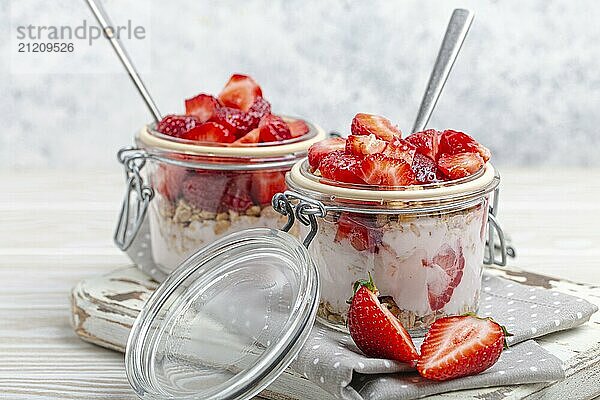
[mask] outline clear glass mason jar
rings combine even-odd
[[[478,311],[483,266],[487,240],[493,245],[488,246],[484,262],[504,264],[506,260],[504,237],[495,219],[500,177],[490,162],[476,174],[460,180],[435,184],[381,188],[365,185],[354,185],[330,181],[310,173],[306,160],[295,165],[287,176],[288,192],[276,196],[273,203],[277,210],[289,216],[289,207],[293,207],[310,244],[309,252],[318,266],[321,283],[321,297],[317,318],[323,323],[338,330],[345,330],[348,301],[353,295],[353,282],[371,275],[380,292],[380,298],[400,320],[412,335],[421,336],[438,317]],[[493,242],[497,234],[500,239],[502,260],[494,260]]]
[[[250,228],[261,227],[279,228],[286,220],[271,207],[272,195],[285,189],[285,173],[289,171],[292,165],[305,156],[310,145],[325,138],[323,130],[307,121],[310,131],[301,137],[281,142],[242,145],[234,147],[215,143],[198,143],[166,136],[154,130],[152,125],[143,128],[135,137],[136,147],[123,149],[119,153],[119,159],[125,168],[128,187],[115,235],[115,241],[122,250],[129,248],[147,213],[150,227],[150,240],[153,260],[161,276],[169,273],[196,250],[228,234]]]

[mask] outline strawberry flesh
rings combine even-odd
[[[239,109],[245,112],[249,110],[257,97],[262,97],[262,91],[260,87],[251,77],[240,74],[233,74],[219,95],[219,100],[226,106]]]
[[[185,102],[186,114],[195,116],[199,119],[201,123],[207,122],[212,118],[216,111],[220,106],[219,101],[214,97],[210,95],[206,94],[200,94],[190,99],[186,99]]]
[[[358,175],[358,167],[360,162],[359,158],[351,154],[346,154],[343,150],[339,150],[330,153],[323,157],[319,165],[319,170],[323,178],[339,182],[357,184],[363,184],[365,183]]]
[[[428,331],[421,347],[421,356],[417,364],[417,371],[424,377],[431,380],[442,381],[477,374],[489,368],[497,362],[505,345],[505,331],[503,327],[489,318],[484,319],[469,315],[440,318],[434,322]]]
[[[416,153],[416,147],[407,141],[401,138],[397,138],[390,142],[382,153],[386,156],[392,158],[403,160],[410,165],[412,164]]]
[[[174,201],[178,199],[181,193],[183,180],[187,173],[186,169],[178,166],[161,163],[158,167],[154,176],[155,181],[154,186],[156,190],[170,201]]]
[[[422,260],[423,267],[427,269],[427,286],[429,303],[432,311],[437,311],[442,309],[450,300],[454,291],[461,281],[465,264],[465,259],[462,251],[462,247],[459,244],[455,250],[447,244],[444,244],[435,256],[430,260]]]
[[[262,142],[268,142],[288,140],[292,137],[290,130],[288,126],[282,118],[271,114],[262,118],[258,126],[260,130],[260,138]]]
[[[285,172],[279,171],[260,171],[252,174],[252,179],[251,196],[255,204],[263,206],[266,205],[271,204],[272,197],[277,193],[284,192],[286,189],[285,176]]]
[[[271,114],[271,106],[269,102],[262,97],[257,97],[248,110],[248,114],[252,117],[256,119],[257,123],[264,117]]]
[[[368,184],[372,185],[387,186],[407,186],[415,183],[415,176],[410,165],[403,160],[387,157],[382,154],[373,154],[367,156],[361,160],[357,169],[357,175]]]
[[[249,132],[253,129],[257,127],[259,120],[258,118],[250,114],[231,107],[219,107],[216,111],[213,117],[213,121],[218,123],[226,127],[238,137],[242,136]]]
[[[477,153],[462,153],[453,155],[445,154],[440,157],[437,164],[439,169],[452,180],[462,178],[473,174],[480,170],[484,165],[484,159]]]
[[[391,141],[395,138],[401,138],[402,132],[387,119],[381,116],[369,114],[359,113],[352,119],[351,130],[352,134],[357,135],[368,135],[373,134],[378,138],[387,141]]]
[[[406,137],[406,142],[407,141],[416,147],[417,152],[426,156],[436,161],[438,157],[439,137],[441,133],[433,129],[428,130],[414,133]]]
[[[381,230],[377,228],[376,224],[369,220],[369,217],[363,217],[346,213],[342,213],[337,223],[337,230],[335,238],[335,242],[339,243],[347,239],[353,247],[358,251],[368,250],[372,253],[378,253],[378,247],[381,243],[383,234]]]
[[[167,115],[159,122],[156,128],[158,132],[174,137],[178,137],[179,138],[197,126],[199,126],[201,123],[200,119],[195,116],[185,115]]]
[[[181,136],[181,138],[194,141],[202,142],[225,143],[231,143],[236,140],[236,136],[226,127],[216,122],[207,122],[190,130]]]
[[[369,285],[360,285],[352,300],[348,314],[348,328],[353,341],[366,356],[400,361],[415,366],[419,356],[409,334],[399,321],[385,306],[381,304],[377,296],[377,289],[373,286],[370,290]]]
[[[290,130],[290,133],[293,138],[299,137],[304,135],[309,132],[309,128],[308,126],[304,121],[300,120],[293,120],[291,121],[287,121],[287,124]]]
[[[359,156],[367,155],[371,154],[382,153],[386,148],[388,142],[378,139],[373,133],[368,135],[351,135],[347,138],[346,143],[346,153],[353,154]]]
[[[308,161],[312,171],[318,169],[321,161],[325,156],[332,152],[341,150],[345,149],[346,144],[346,140],[342,138],[336,137],[332,137],[318,142],[310,146],[308,150]]]
[[[232,143],[232,146],[247,144],[254,144],[259,143],[260,139],[260,131],[257,127],[243,136],[236,140]]]
[[[439,169],[436,163],[430,158],[426,156],[416,152],[411,166],[416,178],[417,182],[421,184],[425,184],[436,183],[448,180],[448,179]]]
[[[227,188],[222,198],[222,206],[221,211],[226,211],[231,210],[239,212],[243,212],[253,205],[253,202],[250,194],[252,182],[252,176],[248,173],[240,173],[242,174],[237,174],[230,178],[227,184]]]
[[[453,155],[461,153],[478,153],[483,159],[485,163],[490,159],[491,155],[490,151],[470,136],[462,132],[450,130],[446,130],[440,135],[439,149],[438,147],[439,154],[446,154]]]
[[[225,174],[217,173],[210,171],[203,171],[195,170],[188,175],[184,180],[182,184],[182,195],[190,204],[202,210],[213,212],[217,212],[220,207],[222,198],[227,188],[228,178]]]

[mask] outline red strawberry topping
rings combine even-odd
[[[423,184],[435,183],[444,181],[448,180],[442,172],[438,168],[438,167],[434,161],[428,157],[419,153],[416,153],[412,165],[412,169],[415,174],[416,179],[418,183]]]
[[[239,109],[245,112],[249,110],[249,109],[257,98],[262,96],[262,91],[259,85],[249,76],[238,74],[233,74],[219,95],[220,101],[226,106]]]
[[[154,187],[156,187],[157,191],[167,198],[168,200],[173,201],[177,200],[181,193],[182,187],[182,182],[187,173],[186,168],[162,163],[159,165],[155,175],[155,180]]]
[[[260,138],[262,142],[268,142],[288,140],[292,137],[290,130],[287,124],[279,117],[271,114],[262,118],[259,124],[260,134]]]
[[[510,335],[505,328],[489,318],[481,318],[471,315],[465,315],[440,318],[434,322],[427,333],[421,348],[421,355],[417,365],[418,373],[429,380],[443,381],[460,377],[477,374],[489,368],[497,362],[503,349],[506,345],[505,338]]]
[[[359,184],[364,184],[365,182],[358,176],[360,159],[353,155],[344,153],[343,151],[339,150],[328,154],[320,161],[319,168],[322,177],[328,179],[339,182]]]
[[[375,135],[372,134],[368,135],[351,135],[347,138],[346,145],[346,152],[352,154],[359,156],[372,154],[381,153],[386,149],[387,143],[388,142],[378,139]]]
[[[438,161],[438,166],[441,171],[451,179],[457,179],[465,177],[475,173],[481,169],[484,165],[484,159],[477,153],[462,153],[453,155],[445,154],[440,157]]]
[[[308,159],[309,165],[313,171],[319,168],[319,165],[322,159],[328,154],[332,152],[345,149],[346,144],[346,140],[342,138],[336,137],[332,137],[318,142],[310,146],[308,150]]]
[[[226,127],[238,137],[242,136],[258,126],[259,119],[253,116],[249,113],[244,112],[234,108],[228,107],[219,107],[216,111],[213,120],[218,123]]]
[[[256,119],[257,123],[265,116],[271,114],[271,106],[269,102],[262,97],[257,97],[255,101],[252,104],[248,111],[249,115]]]
[[[233,146],[237,145],[246,144],[254,144],[259,143],[260,137],[260,131],[257,127],[232,143]]]
[[[294,120],[290,121],[287,121],[287,124],[290,130],[290,133],[293,138],[299,137],[304,135],[309,132],[309,128],[307,124],[302,120]]]
[[[190,130],[181,136],[181,138],[200,142],[229,143],[232,143],[236,138],[229,129],[218,123],[214,122],[207,122]]]
[[[201,124],[201,122],[198,118],[194,116],[182,115],[167,115],[158,123],[157,127],[157,131],[169,136],[178,137],[182,137],[186,133],[197,126]]]
[[[416,147],[417,152],[426,156],[433,160],[437,160],[438,155],[438,151],[439,139],[440,132],[433,129],[428,130],[414,133],[406,137],[406,142],[407,141]]]
[[[410,143],[405,140],[400,138],[397,138],[390,142],[387,146],[383,152],[384,155],[391,158],[400,159],[411,165],[416,152],[416,148]]]
[[[366,135],[373,134],[380,139],[387,141],[391,141],[396,137],[400,138],[403,133],[387,119],[381,116],[368,114],[359,113],[352,119],[351,130],[352,134],[357,135]]]
[[[220,106],[219,101],[214,97],[210,95],[206,94],[200,94],[192,98],[185,101],[186,114],[195,116],[203,123],[211,119],[216,111]]]
[[[243,212],[253,205],[252,199],[250,193],[252,182],[252,177],[250,173],[241,173],[232,176],[227,184],[227,188],[222,199],[222,203],[226,210],[231,210],[239,212]]]
[[[217,212],[221,204],[221,199],[227,188],[228,177],[225,174],[217,173],[213,171],[193,171],[185,178],[182,184],[182,192],[183,196],[189,203],[202,210],[213,212]]]
[[[252,178],[251,196],[254,201],[254,203],[261,206],[271,204],[272,197],[277,193],[282,192],[286,190],[285,176],[285,172],[279,171],[266,171],[260,172],[253,173]]]
[[[446,154],[453,155],[461,153],[478,153],[483,158],[484,162],[487,162],[491,156],[489,149],[477,142],[470,136],[462,132],[450,130],[445,130],[441,135],[439,145],[439,154]]]
[[[431,260],[422,260],[423,267],[427,268],[427,285],[429,301],[432,311],[436,311],[442,309],[450,300],[455,289],[460,283],[462,279],[465,261],[460,244],[456,250],[445,243],[441,248],[436,256]]]
[[[382,302],[377,298],[378,292],[371,278],[369,281],[359,281],[355,283],[355,293],[348,314],[348,328],[351,336],[358,348],[368,356],[372,357],[395,360],[415,365],[419,356],[409,334],[398,320]]]
[[[387,157],[382,154],[373,154],[365,157],[358,166],[356,174],[368,184],[384,186],[407,186],[415,183],[415,176],[409,164],[402,160]]]
[[[339,243],[344,240],[348,240],[357,251],[361,251],[368,250],[372,253],[377,253],[379,244],[381,244],[382,235],[382,231],[377,228],[376,224],[369,220],[368,217],[364,217],[353,215],[346,213],[342,213],[337,223],[337,229],[336,236],[334,240]]]

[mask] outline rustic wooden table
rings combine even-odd
[[[64,171],[0,172],[3,194],[0,198],[0,328],[0,398],[21,399],[135,399],[125,377],[122,354],[104,349],[80,340],[70,326],[69,291],[81,279],[110,272],[120,266],[129,265],[128,259],[112,243],[112,232],[123,190],[122,176],[116,167],[111,171],[82,172],[74,170]],[[553,170],[504,169],[500,213],[501,222],[518,249],[518,257],[512,263],[535,273],[588,284],[582,292],[600,302],[597,289],[600,285],[600,201],[600,169]],[[587,381],[588,390],[569,392],[569,385],[562,385],[552,393],[551,398],[563,393],[579,393],[574,397],[562,394],[562,398],[592,398],[598,395],[600,376],[582,375],[574,385]],[[594,348],[600,339],[589,335],[589,326],[584,333],[569,336],[574,341],[583,340],[587,343],[555,343],[577,355],[579,346]],[[600,366],[599,352],[594,359],[586,361],[586,365]],[[600,325],[597,317],[588,324]]]

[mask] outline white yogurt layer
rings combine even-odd
[[[435,312],[447,314],[457,314],[476,309],[479,298],[485,240],[483,228],[486,215],[484,207],[476,207],[469,210],[444,216],[428,216],[416,218],[409,222],[390,221],[382,227],[383,235],[377,252],[357,251],[348,240],[335,241],[338,224],[320,220],[318,234],[310,246],[310,251],[318,265],[321,281],[321,301],[329,303],[329,311],[345,317],[348,307],[347,301],[352,295],[352,284],[359,279],[367,279],[370,271],[381,296],[392,296],[400,309],[412,312],[418,316],[426,316]],[[450,299],[440,308],[432,309],[428,292],[447,288],[450,278],[444,270],[430,261],[447,246],[461,249],[464,262],[462,277],[452,293]]]

